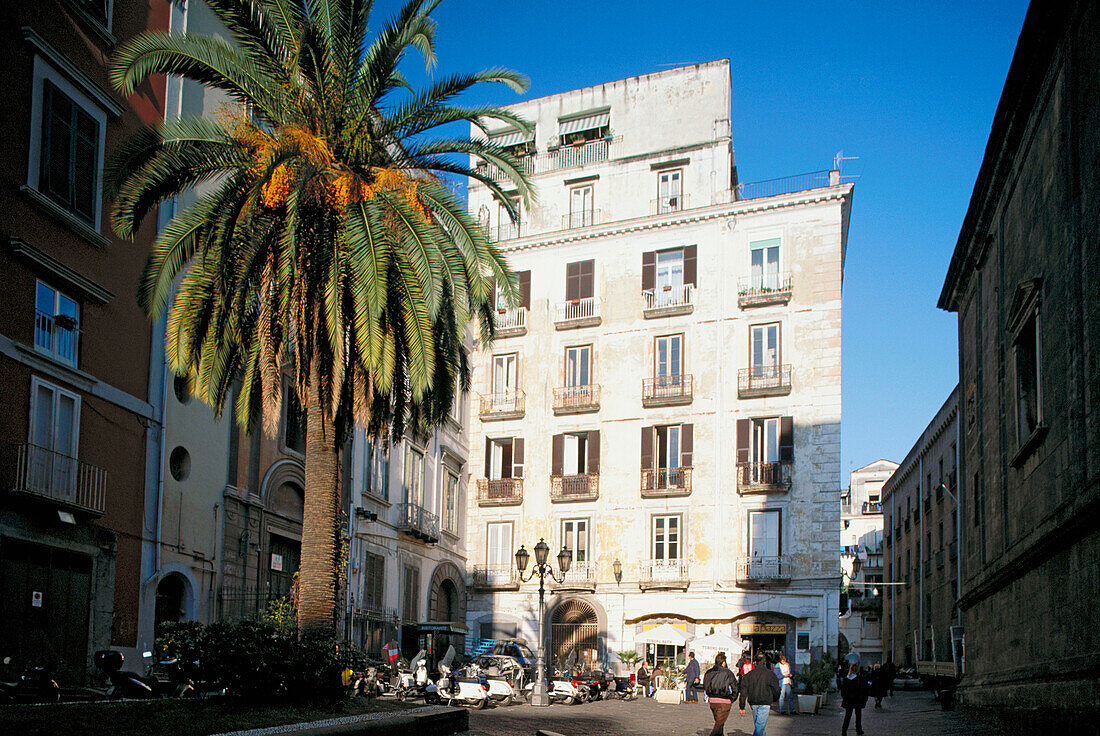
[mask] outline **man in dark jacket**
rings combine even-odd
[[[842,700],[842,706],[845,712],[841,735],[846,736],[853,711],[855,712],[856,733],[861,736],[863,732],[861,718],[861,711],[866,706],[870,684],[860,670],[858,663],[852,662],[849,667],[848,674],[842,679],[840,689]]]
[[[732,671],[726,666],[726,656],[724,652],[719,652],[716,657],[714,666],[708,670],[703,679],[703,689],[707,696],[714,721],[714,726],[709,736],[723,736],[723,727],[729,715],[732,706],[732,702],[737,693],[737,682]]]
[[[767,665],[765,653],[759,652],[752,670],[743,676],[739,684],[740,693],[739,702],[739,711],[741,715],[745,714],[746,699],[752,709],[754,724],[754,736],[764,736],[766,723],[770,712],[771,703],[775,702],[781,694],[781,687],[775,675]]]
[[[698,703],[697,686],[700,675],[700,668],[693,652],[688,652],[688,662],[683,672],[686,692],[685,702],[694,703]]]

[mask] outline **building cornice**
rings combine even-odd
[[[64,74],[86,94],[95,101],[106,111],[120,117],[127,109],[107,92],[89,78],[74,64],[70,60],[57,50],[31,27],[25,25],[21,30],[24,39],[37,49],[40,54],[52,65]]]
[[[18,238],[10,238],[9,245],[12,253],[36,264],[63,281],[71,288],[79,292],[87,298],[100,304],[107,304],[115,297],[113,293],[37,248]]]

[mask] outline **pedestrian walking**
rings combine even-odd
[[[736,675],[739,680],[753,668],[752,659],[748,651],[742,652],[742,654],[736,665]]]
[[[787,714],[791,712],[790,706],[792,685],[791,668],[785,655],[780,654],[778,667],[779,673],[778,678],[780,682],[781,690],[779,702],[779,709],[780,713]]]
[[[739,713],[745,715],[746,699],[751,709],[754,725],[754,736],[764,736],[766,726],[772,703],[778,699],[781,693],[781,687],[775,675],[766,665],[767,659],[765,653],[759,652],[752,667],[741,679],[739,686]]]
[[[724,652],[720,652],[716,655],[714,664],[706,673],[703,679],[703,690],[707,697],[714,721],[714,725],[709,736],[723,736],[725,723],[732,707],[732,703],[738,692],[737,682],[732,671],[726,665],[726,656]]]
[[[874,709],[882,709],[882,701],[886,694],[888,686],[885,679],[885,671],[883,667],[876,663],[873,667],[870,675],[871,691],[871,695],[875,700]]]
[[[645,660],[643,658],[636,674],[636,684],[643,688],[644,697],[649,697],[651,693],[650,685],[651,681],[651,677]]]
[[[892,660],[892,655],[890,655],[882,668],[883,672],[883,677],[886,684],[886,691],[890,696],[894,696],[894,680],[898,671]]]
[[[688,652],[688,662],[684,670],[685,690],[685,702],[692,703],[698,703],[697,687],[699,686],[700,668],[698,663],[695,658],[694,652]]]
[[[868,697],[869,685],[866,679],[862,674],[858,663],[852,662],[849,666],[847,674],[842,680],[840,689],[843,707],[845,712],[842,728],[842,736],[846,736],[853,712],[855,717],[856,736],[862,736],[863,732],[861,717],[861,711],[866,705]]]

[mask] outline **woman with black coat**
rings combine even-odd
[[[857,736],[862,736],[863,732],[861,718],[861,711],[866,705],[870,689],[870,684],[860,671],[859,665],[853,662],[849,666],[848,673],[841,681],[840,688],[842,703],[845,713],[842,729],[842,736],[846,736],[853,712],[855,713],[856,731]]]

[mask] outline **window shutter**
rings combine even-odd
[[[683,424],[681,427],[681,454],[680,463],[681,467],[693,467],[693,424]]]
[[[688,245],[683,250],[683,279],[685,284],[697,285],[697,245]]]
[[[600,433],[598,430],[588,431],[587,446],[587,472],[590,474],[598,474],[600,462]]]
[[[561,476],[563,472],[564,442],[564,434],[555,434],[552,439],[552,475],[557,476]]]
[[[524,440],[521,438],[514,438],[512,446],[513,453],[511,458],[513,466],[512,478],[523,478],[524,452]]]
[[[655,288],[655,251],[642,252],[642,290],[647,291]]]
[[[519,306],[523,308],[530,309],[530,300],[531,296],[530,289],[530,284],[531,274],[530,270],[519,272],[518,276],[520,296],[520,302]]]
[[[740,419],[736,421],[736,463],[745,463],[749,461],[751,436],[751,423],[749,419]]]
[[[649,470],[653,469],[653,427],[650,426],[641,428],[641,466],[642,470]]]
[[[573,301],[579,299],[579,280],[578,276],[580,263],[566,263],[566,282],[565,297],[566,301]]]
[[[793,436],[793,417],[785,416],[780,418],[779,458],[781,463],[792,463],[794,443]]]
[[[513,445],[510,443],[502,443],[501,447],[502,451],[501,474],[501,478],[511,478],[515,477],[513,474]]]
[[[579,284],[579,299],[590,298],[594,296],[594,259],[579,262],[578,276]]]
[[[492,456],[492,440],[486,436],[485,443],[485,467],[484,478],[491,478]]]
[[[489,286],[492,303],[493,308],[503,307],[505,305],[500,305],[497,303],[498,299],[497,285],[495,275],[490,278]]]

